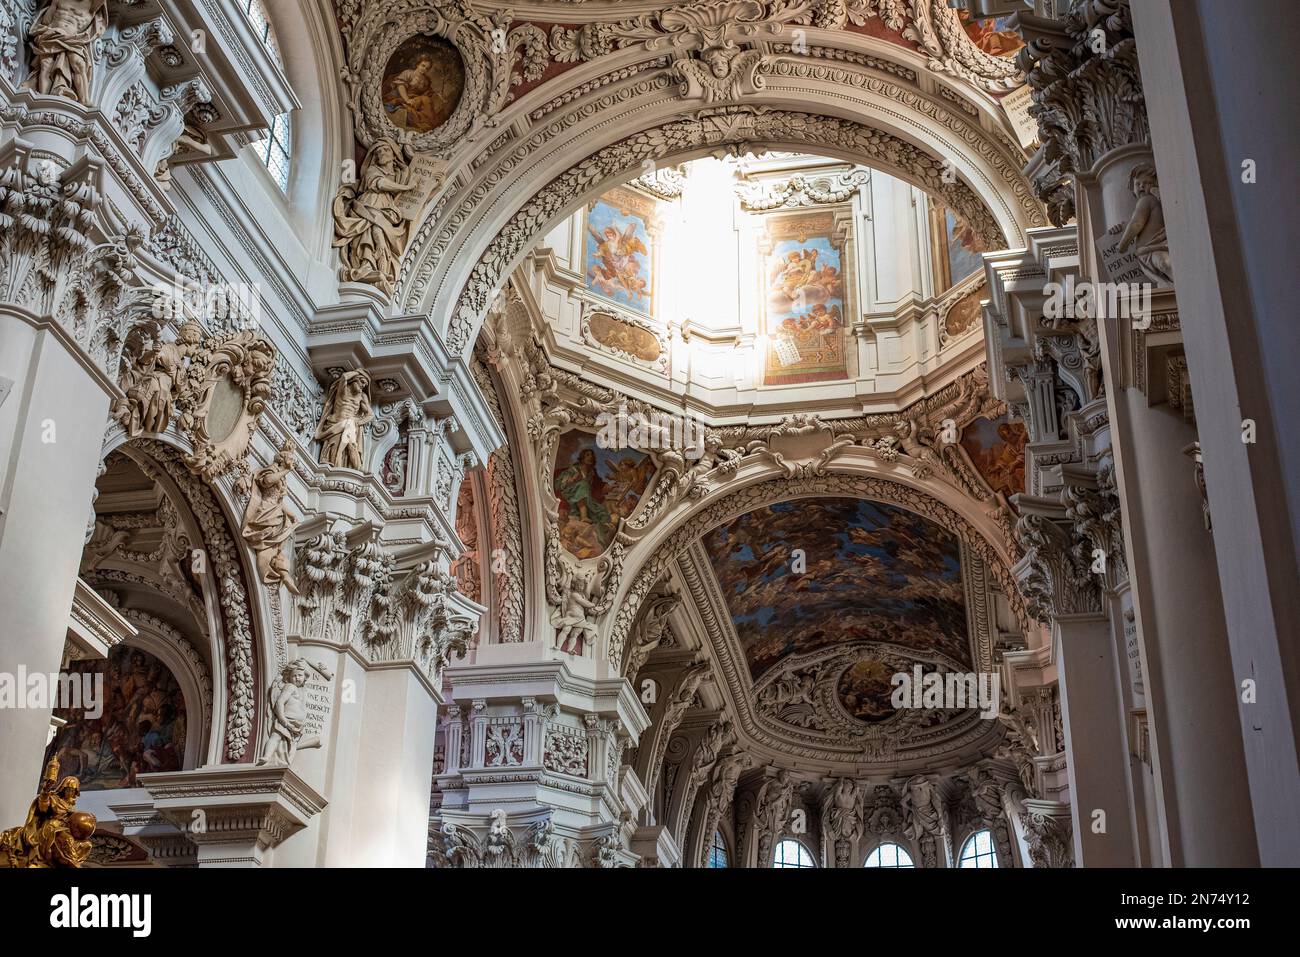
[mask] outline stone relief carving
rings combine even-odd
[[[550,620],[555,629],[555,646],[564,652],[581,656],[589,653],[598,637],[596,619],[600,613],[599,582],[593,572],[576,570],[570,563],[555,554],[556,579],[553,583],[548,576],[547,597],[553,607]],[[550,546],[557,542],[552,538],[548,544],[548,564],[552,565],[551,556],[559,550]]]
[[[373,540],[350,545],[341,530],[323,533],[296,547],[298,595],[294,603],[298,633],[318,635],[324,640],[352,644],[368,661],[414,661],[435,682],[453,654],[463,659],[477,624],[454,603],[455,579],[432,560],[399,570],[396,558]]]
[[[652,652],[661,645],[668,630],[667,619],[680,605],[682,600],[680,594],[666,585],[661,591],[648,599],[643,617],[639,621],[629,653],[628,660],[622,672],[628,678],[634,680]]]
[[[671,696],[665,706],[658,725],[654,730],[652,739],[654,748],[648,768],[647,791],[654,793],[670,740],[688,711],[694,706],[698,689],[711,675],[711,667],[707,661],[700,660],[694,662],[681,673]]]
[[[858,169],[823,177],[809,177],[799,173],[782,182],[750,184],[737,188],[742,208],[752,212],[762,212],[784,208],[798,208],[833,204],[845,202],[870,181],[870,171]]]
[[[1137,201],[1133,212],[1120,237],[1118,248],[1122,252],[1131,247],[1143,272],[1151,282],[1166,286],[1173,285],[1173,275],[1156,170],[1152,164],[1141,164],[1134,167],[1130,175],[1130,188]]]
[[[1060,226],[1072,219],[1075,211],[1074,186],[1068,179],[1091,168],[1098,159],[1119,146],[1148,141],[1150,136],[1128,0],[1097,4],[1084,0],[1071,0],[1069,13],[1059,22],[1060,32],[1052,37],[1044,34],[1032,40],[1016,57],[1033,89],[1034,106],[1029,111],[1037,118],[1042,149],[1033,181],[1037,195],[1047,204],[1052,224]]]
[[[267,740],[257,763],[261,765],[268,764],[291,765],[297,750],[320,748],[322,743],[316,734],[309,733],[309,712],[307,695],[305,690],[310,672],[315,672],[324,682],[332,682],[333,674],[324,665],[311,663],[300,657],[285,664],[269,689],[269,713],[271,724]]]
[[[758,834],[757,849],[760,866],[770,866],[773,844],[788,828],[794,806],[795,783],[785,768],[778,768],[773,776],[766,780],[759,792],[755,817],[755,824]]]
[[[332,383],[326,397],[324,409],[314,437],[322,442],[321,463],[334,467],[364,470],[364,426],[373,420],[370,392],[370,376],[367,372],[354,370],[341,373]]]
[[[431,835],[431,859],[437,865],[458,868],[531,868],[583,866],[575,843],[556,834],[554,824],[548,819],[528,825],[523,840],[519,839],[503,819],[496,820],[486,834],[481,837],[472,828],[446,821],[438,831]]]
[[[405,144],[413,151],[444,157],[459,145],[493,129],[498,115],[513,97],[513,88],[540,79],[548,63],[546,35],[538,26],[526,22],[513,27],[508,11],[484,13],[480,5],[464,0],[400,0],[396,3],[342,4],[341,23],[349,61],[341,74],[350,94],[349,105],[355,116],[358,139],[369,149],[384,138]],[[393,53],[407,40],[418,35],[443,38],[455,48],[464,70],[464,88],[446,120],[432,129],[414,130],[395,125],[383,103],[384,76]]]
[[[250,330],[209,337],[196,322],[182,323],[177,343],[164,343],[155,335],[152,347],[141,346],[127,354],[119,383],[126,397],[115,405],[113,414],[131,437],[166,428],[174,415],[178,427],[191,440],[195,451],[184,458],[191,471],[211,482],[234,467],[242,473],[237,487],[247,491],[248,469],[245,459],[258,418],[269,397],[276,352],[269,342]]]
[[[508,446],[492,453],[488,461],[486,476],[494,553],[490,567],[494,582],[500,640],[507,643],[523,641],[524,608],[523,589],[523,538],[513,460]],[[481,359],[476,358],[471,368],[475,379],[503,433],[508,434],[496,386],[487,368]]]
[[[196,476],[189,464],[189,457],[156,440],[143,438],[134,443],[149,457],[136,459],[142,471],[152,479],[164,474],[179,487],[201,528],[207,557],[217,589],[224,626],[227,680],[226,755],[231,762],[241,760],[248,746],[255,708],[253,670],[254,645],[251,606],[236,545],[208,483]]]
[[[102,372],[115,380],[122,351],[132,330],[151,323],[152,294],[136,279],[136,253],[144,241],[143,233],[135,228],[101,242],[95,222],[104,200],[94,184],[94,165],[82,164],[72,171],[60,171],[50,160],[37,158],[23,142],[14,139],[0,151],[0,298],[29,308],[34,314],[53,316]]]
[[[706,866],[712,836],[723,817],[729,813],[735,796],[735,790],[741,774],[752,765],[752,758],[743,752],[732,748],[719,756],[709,776],[709,788],[704,819],[702,846],[698,866]]]
[[[297,594],[298,588],[282,550],[285,542],[289,541],[298,520],[287,511],[285,500],[285,478],[293,470],[294,450],[292,442],[287,441],[270,465],[257,471],[254,475],[241,533],[255,555],[258,574],[262,583],[274,588],[282,584],[292,593]]]
[[[1023,819],[1030,856],[1034,867],[1053,868],[1074,866],[1073,829],[1069,805],[1051,801],[1028,801]]]
[[[904,784],[902,802],[906,836],[920,848],[923,867],[939,867],[939,856],[944,845],[944,809],[941,795],[936,781],[929,777],[917,775],[910,778]]]

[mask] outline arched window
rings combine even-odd
[[[798,841],[787,839],[779,842],[775,850],[773,862],[773,868],[815,868],[816,864],[810,852]]]
[[[715,831],[710,848],[707,867],[712,868],[729,868],[728,850],[720,831]]]
[[[271,25],[261,0],[240,0],[241,5],[259,40],[278,63],[283,64]]]
[[[901,846],[895,843],[883,843],[871,852],[864,863],[864,867],[890,868],[915,868],[914,863],[908,852]]]
[[[267,138],[254,144],[253,148],[282,191],[287,191],[289,179],[291,148],[291,125],[289,113],[284,113],[274,118]],[[258,38],[275,61],[283,68],[283,63],[271,24],[261,0],[240,0],[241,5]]]
[[[959,868],[998,868],[997,856],[993,844],[991,832],[987,829],[983,829],[972,834],[967,839],[962,848],[959,858]]]

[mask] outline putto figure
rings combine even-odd
[[[40,93],[67,97],[87,106],[91,105],[90,92],[93,73],[93,44],[104,34],[108,21],[107,0],[51,0],[33,22],[29,32],[32,55],[32,73],[24,85]]]
[[[76,802],[80,792],[80,783],[77,777],[69,775],[59,779],[59,760],[53,757],[47,765],[39,793],[31,805],[25,823],[0,833],[0,867],[15,868],[81,868],[92,850],[90,838],[96,827],[96,818],[90,813],[76,810]]]
[[[270,691],[270,701],[272,722],[269,736],[257,763],[261,765],[271,764],[289,766],[298,749],[320,748],[321,744],[319,737],[307,735],[308,706],[305,688],[310,672],[314,671],[326,682],[331,681],[334,675],[322,665],[314,665],[300,657],[285,665]]]
[[[326,465],[362,470],[364,458],[364,426],[373,420],[369,374],[363,371],[348,371],[336,378],[329,390],[321,419],[314,437],[322,441],[321,460]]]

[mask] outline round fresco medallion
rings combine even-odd
[[[399,128],[419,133],[430,132],[443,125],[455,112],[465,88],[466,81],[464,61],[454,45],[441,37],[418,35],[406,40],[395,50],[386,65],[382,85],[382,101],[390,121]]]
[[[894,689],[891,679],[895,671],[879,659],[864,657],[845,670],[839,678],[837,691],[844,707],[853,717],[866,722],[877,722],[891,717],[896,711],[891,701]]]

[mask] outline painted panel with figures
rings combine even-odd
[[[766,242],[771,245],[765,258],[763,297],[768,343],[763,384],[772,385],[841,380],[848,377],[846,324],[849,311],[843,243],[835,234],[833,213],[821,212],[809,215],[774,217],[769,221]]]

